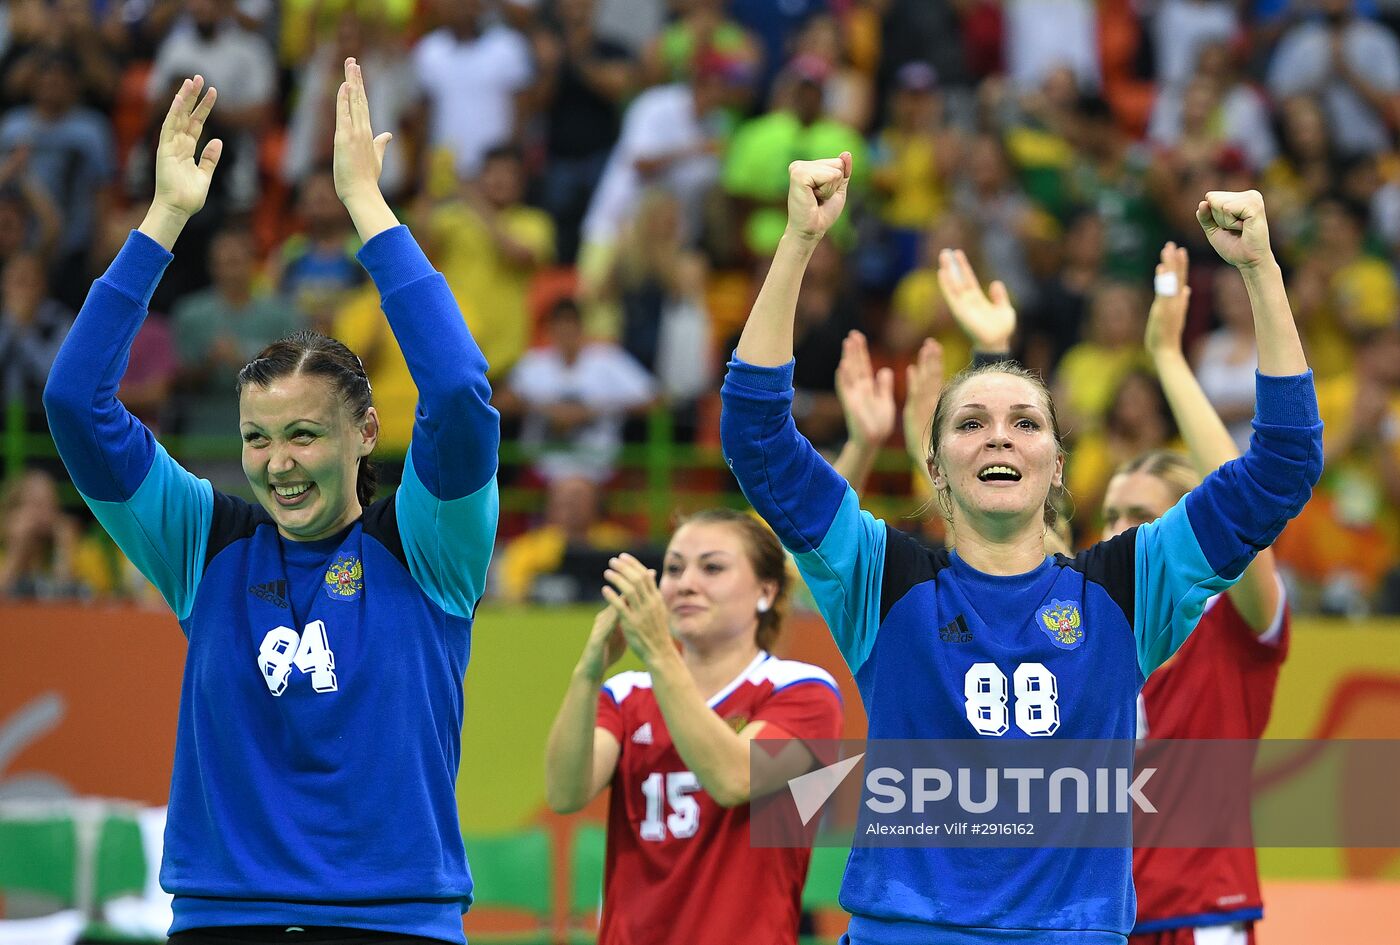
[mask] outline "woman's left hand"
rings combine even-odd
[[[381,199],[378,182],[382,167],[385,150],[393,135],[388,132],[373,136],[366,91],[360,66],[354,58],[347,58],[344,67],[345,80],[339,88],[336,105],[333,170],[336,191],[342,202],[348,204],[367,197]]]
[[[633,556],[624,553],[610,560],[611,567],[603,575],[610,585],[602,589],[603,595],[616,614],[630,649],[646,663],[657,656],[674,650],[666,607],[655,580],[655,575]]]

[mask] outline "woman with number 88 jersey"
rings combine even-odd
[[[872,739],[1133,739],[1137,693],[1147,676],[1171,656],[1197,623],[1207,599],[1234,583],[1253,557],[1301,509],[1322,469],[1321,432],[1313,386],[1269,240],[1260,194],[1210,192],[1197,208],[1197,218],[1216,252],[1241,271],[1250,290],[1259,348],[1255,437],[1243,458],[1225,464],[1158,520],[1136,526],[1071,558],[1045,551],[1055,492],[1062,491],[1064,458],[1052,399],[1039,377],[1007,362],[972,367],[945,386],[932,413],[927,468],[955,548],[928,550],[860,509],[854,492],[796,431],[791,415],[793,318],[798,287],[813,247],[843,210],[851,156],[791,164],[787,230],[744,329],[723,387],[722,442],[726,457],[747,497],[793,554],[862,692]],[[1025,943],[1044,945],[1123,945],[1135,919],[1130,848],[865,847],[856,840],[840,898],[853,915],[845,941],[858,945]]]
[[[272,343],[239,373],[238,388],[242,464],[257,505],[224,495],[180,467],[115,397],[132,341],[184,223],[202,207],[222,148],[217,138],[195,152],[217,94],[198,77],[184,81],[163,123],[157,152],[155,197],[144,221],[91,292],[55,363],[44,395],[54,439],[80,493],[103,526],[175,610],[188,644],[160,883],[174,897],[171,942],[181,945],[277,942],[393,943],[463,942],[461,918],[473,890],[458,824],[455,791],[472,616],[482,590],[497,520],[496,465],[499,429],[480,351],[468,333],[453,296],[379,193],[378,178],[389,135],[373,136],[361,69],[351,58],[337,100],[334,155],[335,186],[365,244],[359,255],[380,290],[384,309],[421,395],[401,486],[378,502],[368,460],[380,430],[368,380],[359,359],[335,340],[307,331]]]

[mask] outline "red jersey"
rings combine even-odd
[[[691,945],[788,945],[797,939],[801,896],[810,859],[811,849],[754,848],[750,845],[748,804],[727,809],[719,806],[701,786],[671,740],[646,672],[624,672],[608,680],[600,694],[597,724],[618,738],[622,751],[611,785],[600,945],[646,945],[683,941]],[[708,705],[737,731],[756,720],[767,723],[759,738],[788,737],[809,740],[840,738],[843,710],[835,680],[821,668],[760,653],[739,677],[709,700]]]
[[[1256,635],[1224,593],[1209,600],[1200,622],[1174,657],[1150,675],[1139,696],[1139,738],[1160,739],[1260,739],[1268,721],[1279,670],[1287,652],[1289,617],[1286,601],[1281,599],[1273,624],[1264,635]],[[1259,919],[1263,913],[1254,848],[1156,848],[1134,849],[1133,872],[1138,904],[1136,933],[1190,926],[1206,926]]]

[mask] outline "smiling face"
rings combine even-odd
[[[777,592],[777,584],[758,579],[739,528],[716,522],[697,521],[683,525],[674,533],[667,550],[658,586],[667,608],[673,635],[686,645],[708,647],[741,639],[753,641],[758,624],[759,605],[762,600],[773,606]]]
[[[359,461],[370,454],[377,438],[378,419],[372,406],[358,424],[327,379],[315,375],[291,374],[277,378],[265,386],[250,384],[243,389],[239,400],[243,469],[258,501],[269,512],[283,537],[294,540],[313,540],[330,537],[353,522],[362,511],[355,492]]]
[[[955,526],[965,522],[978,529],[985,527],[1003,531],[1005,526],[1020,527],[1031,521],[1041,522],[1050,490],[1063,484],[1063,456],[1056,438],[1048,396],[1042,386],[1027,378],[997,371],[976,373],[947,390],[940,405],[936,456],[930,470],[936,488],[945,491]]]

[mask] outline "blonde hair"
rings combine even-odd
[[[1121,464],[1114,472],[1114,476],[1138,473],[1150,475],[1162,482],[1171,492],[1173,504],[1201,483],[1202,478],[1192,463],[1185,455],[1173,450],[1157,449],[1140,455]]]

